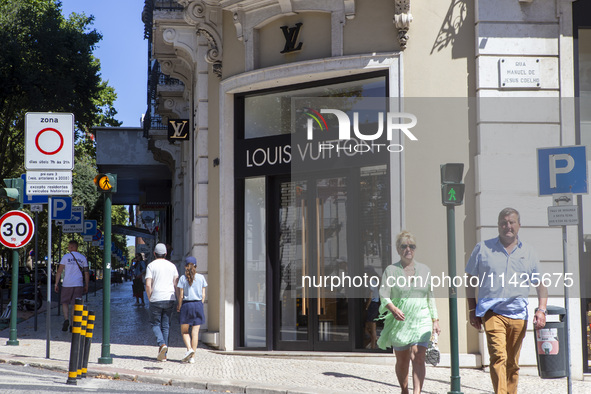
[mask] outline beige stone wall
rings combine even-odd
[[[331,27],[331,17],[329,13],[309,12],[304,12],[297,15],[291,16],[286,16],[268,23],[257,30],[257,42],[255,45],[255,68],[264,68],[287,63],[291,63],[320,58],[330,57],[331,53],[330,37]],[[297,23],[301,23],[297,42],[302,44],[301,50],[288,53],[281,53],[284,49],[286,40],[280,26],[288,26],[288,28],[294,28]]]
[[[219,166],[214,167],[213,163],[214,159],[219,158],[219,105],[219,91],[220,79],[210,71],[208,78],[208,101],[210,105],[208,107],[208,139],[207,143],[208,159],[208,215],[209,219],[208,224],[208,284],[210,285],[208,295],[208,330],[218,332],[220,328],[220,299],[219,284],[221,279],[220,274],[219,236],[220,232],[219,197],[220,193]]]
[[[393,22],[395,2],[390,0],[373,0],[371,1],[356,1],[356,17],[346,21],[344,26],[343,49],[343,54],[348,55],[386,52],[390,52],[400,50],[400,46],[397,40],[397,31]]]
[[[474,39],[474,11],[472,2],[461,2],[468,8],[464,9],[448,2],[412,2],[411,12],[414,19],[410,26],[408,43],[403,55],[403,69],[405,110],[417,115],[419,125],[415,128],[418,142],[407,141],[404,152],[405,228],[416,235],[419,246],[415,258],[430,266],[433,274],[448,273],[446,208],[441,204],[440,175],[440,163],[464,163],[464,181],[466,185],[465,204],[455,208],[456,254],[456,273],[463,276],[465,264],[476,241],[474,189],[472,158],[475,152],[474,102],[465,98],[475,96]],[[478,353],[478,340],[475,330],[467,329],[465,298],[461,296],[457,299],[459,337],[468,339],[459,342],[459,353]],[[439,297],[437,303],[442,331],[440,346],[443,352],[449,352],[449,302],[447,297]]]
[[[235,26],[233,22],[233,16],[231,12],[223,12],[223,61],[223,69],[222,71],[224,80],[234,75],[244,72],[245,54],[245,47],[243,41],[238,40]]]

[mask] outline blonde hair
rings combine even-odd
[[[416,245],[416,240],[413,234],[408,231],[404,230],[398,234],[396,238],[396,249],[398,250],[405,239]]]

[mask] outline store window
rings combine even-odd
[[[244,292],[243,296],[245,308],[244,321],[244,341],[246,347],[264,347],[266,343],[266,307],[267,303],[266,296],[266,225],[265,177],[258,177],[245,180],[244,213]]]
[[[245,139],[264,137],[282,134],[288,134],[292,132],[293,117],[292,108],[293,98],[304,97],[386,97],[385,76],[372,78],[300,89],[294,91],[256,94],[247,96],[244,103],[244,121]]]
[[[237,266],[238,305],[242,305],[239,318],[241,325],[238,348],[269,348],[285,350],[329,350],[340,351],[372,348],[370,341],[371,324],[366,324],[365,303],[370,294],[363,293],[358,297],[328,295],[317,289],[306,289],[295,279],[306,273],[327,274],[341,271],[359,275],[367,274],[381,276],[384,267],[390,264],[390,173],[388,155],[378,158],[371,166],[352,159],[341,168],[329,168],[319,165],[307,172],[299,173],[297,179],[291,176],[292,164],[287,162],[295,116],[294,98],[338,97],[351,98],[388,97],[387,76],[384,71],[350,78],[335,79],[314,84],[294,86],[294,90],[269,90],[236,96],[236,114],[235,173],[239,204],[245,211],[238,216],[238,225],[244,233],[239,238]],[[353,239],[359,247],[352,247]]]

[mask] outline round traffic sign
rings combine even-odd
[[[1,217],[0,218],[0,243],[5,246],[12,249],[16,249],[24,246],[31,240],[34,233],[34,223],[30,216],[21,211],[14,210],[8,212]]]
[[[57,129],[53,128],[45,128],[36,135],[35,141],[35,145],[40,152],[46,155],[54,155],[59,152],[62,148],[64,144],[64,139],[61,133]],[[52,134],[56,136],[54,138]],[[56,137],[59,139],[56,141]]]

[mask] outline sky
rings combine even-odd
[[[141,16],[145,0],[62,0],[62,14],[67,18],[72,12],[93,15],[95,19],[92,27],[104,36],[93,53],[101,62],[101,78],[116,90],[117,96],[114,106],[117,111],[116,119],[123,122],[122,126],[133,127],[139,127],[142,115],[147,109],[147,67],[148,49],[147,40],[143,39],[144,27]]]
[[[96,29],[103,37],[94,52],[94,56],[100,60],[101,66],[101,77],[111,85],[117,94],[117,99],[114,104],[117,114],[115,118],[122,122],[122,126],[133,127],[139,127],[142,115],[147,110],[147,77],[148,47],[147,40],[143,39],[144,25],[141,19],[141,15],[144,5],[144,0],[62,0],[62,14],[67,18],[72,12],[95,16],[91,28]],[[134,245],[134,237],[127,237],[127,245]]]

